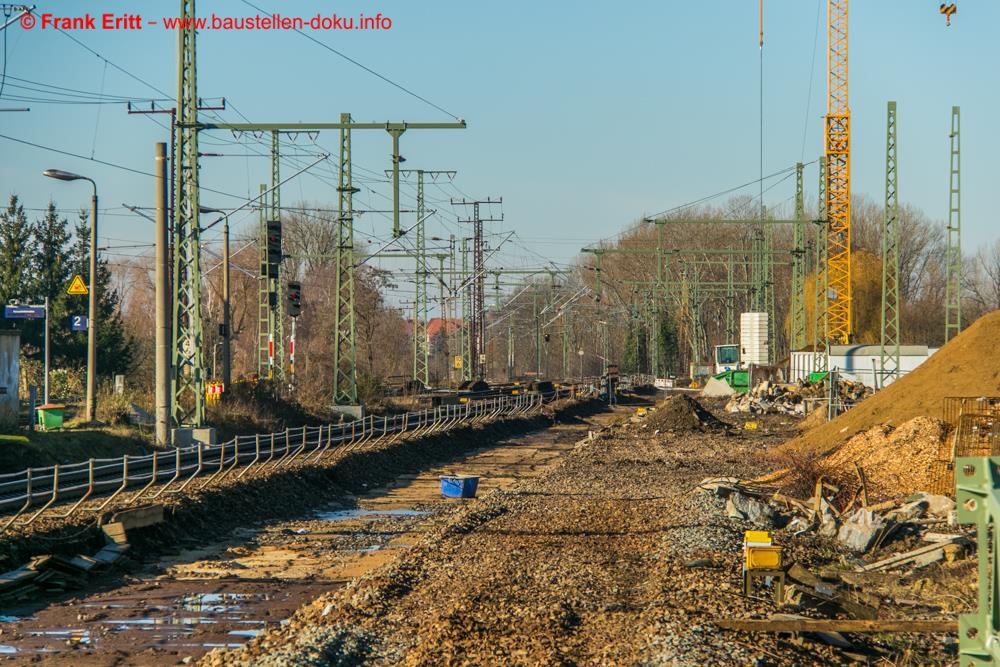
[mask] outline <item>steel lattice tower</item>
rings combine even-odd
[[[428,306],[427,293],[427,277],[429,272],[427,264],[425,224],[426,217],[424,187],[424,170],[417,170],[417,222],[415,228],[416,264],[414,320],[413,325],[413,379],[420,382],[425,386],[429,386],[429,348],[427,334]]]
[[[284,299],[282,259],[278,261],[276,275],[269,276],[271,284],[270,289],[275,295],[275,300],[270,321],[270,332],[274,345],[274,372],[275,378],[279,383],[283,383],[286,376],[285,369],[284,318]],[[280,151],[279,130],[271,130],[272,141],[271,162],[271,191],[269,220],[281,222],[280,185]]]
[[[200,427],[204,422],[205,413],[204,374],[202,356],[203,334],[201,311],[201,288],[198,150],[198,104],[196,70],[195,0],[181,0],[180,19],[184,27],[178,29],[178,76],[177,111],[174,133],[176,145],[175,158],[175,187],[173,244],[174,248],[174,275],[171,391],[173,416],[176,425]]]
[[[889,101],[887,107],[886,173],[884,220],[882,234],[882,253],[883,265],[880,354],[881,383],[883,387],[888,378],[897,379],[900,371],[900,349],[899,316],[900,299],[899,290],[899,253],[900,233],[898,203],[897,120],[896,102]]]
[[[800,161],[796,166],[795,217],[797,221],[793,226],[792,285],[790,311],[790,350],[795,351],[802,350],[806,344],[806,289],[805,284],[806,270],[805,230],[806,226],[803,181],[803,165]]]
[[[471,356],[471,330],[470,326],[471,316],[471,287],[469,278],[468,247],[468,238],[461,238],[461,270],[459,286],[461,290],[461,299],[462,321],[460,330],[461,342],[461,352],[463,359],[461,371],[461,380],[466,381],[472,379]]]
[[[813,370],[819,372],[827,370],[827,355],[829,335],[827,300],[828,285],[827,246],[826,242],[828,225],[826,188],[827,184],[827,159],[823,155],[819,161],[819,223],[816,228],[814,301],[813,318]]]
[[[947,232],[945,317],[945,343],[961,331],[961,205],[960,112],[959,106],[953,106],[951,114],[949,210]]]
[[[273,341],[273,311],[270,298],[272,284],[268,251],[267,230],[268,211],[265,202],[266,185],[260,184],[259,232],[259,243],[260,271],[258,281],[258,316],[257,369],[258,379],[270,379],[273,375],[271,364],[272,357],[271,352]]]
[[[359,190],[353,186],[351,155],[351,129],[345,126],[340,132],[337,232],[336,267],[335,337],[333,350],[334,378],[334,403],[338,405],[354,405],[358,404],[356,370],[355,314],[353,215],[353,194]],[[341,117],[341,124],[351,124],[350,114],[343,113]]]

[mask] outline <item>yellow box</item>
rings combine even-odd
[[[764,544],[769,545],[773,542],[768,531],[757,531],[751,530],[749,531],[745,531],[744,544]]]
[[[782,563],[782,551],[780,547],[771,546],[769,547],[747,547],[746,552],[746,569],[750,570],[757,569],[767,569],[772,570],[780,568]]]

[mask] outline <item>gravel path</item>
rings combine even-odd
[[[550,472],[505,491],[490,492],[461,511],[441,517],[424,541],[396,561],[301,609],[286,625],[268,632],[238,651],[215,651],[200,663],[214,667],[237,665],[750,665],[848,664],[848,658],[823,644],[721,631],[712,624],[717,619],[766,616],[775,610],[769,600],[740,596],[740,550],[744,525],[726,518],[721,500],[691,490],[708,475],[748,477],[766,472],[765,450],[782,439],[772,432],[660,431],[626,423],[600,431],[595,439],[583,441]]]

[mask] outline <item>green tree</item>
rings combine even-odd
[[[14,297],[25,301],[29,299],[31,260],[30,244],[32,231],[24,212],[23,206],[19,201],[17,195],[11,193],[7,209],[0,211],[0,299],[5,305]]]
[[[622,365],[622,371],[626,373],[644,373],[647,369],[647,337],[645,329],[635,312],[633,312],[626,334],[625,346]]]
[[[97,273],[96,279],[99,297],[97,305],[97,339],[98,373],[104,376],[126,373],[131,368],[134,356],[134,346],[130,336],[126,334],[121,318],[119,291],[112,286],[112,275],[107,259],[98,254]],[[74,231],[74,240],[69,255],[69,273],[82,275],[89,284],[90,248],[90,233],[89,212],[85,209],[80,211],[79,218]],[[78,334],[72,338],[71,355],[81,365],[86,364],[86,335]],[[88,296],[67,297],[68,311],[73,310],[72,314],[83,314],[88,312]]]
[[[32,231],[34,246],[31,258],[33,283],[32,296],[40,300],[48,297],[51,302],[62,301],[69,278],[69,265],[70,261],[68,245],[70,238],[67,219],[58,217],[55,203],[50,201],[45,213],[34,225]]]
[[[668,372],[679,373],[679,352],[676,325],[669,311],[665,308],[661,308],[657,330],[656,343],[663,368]]]
[[[65,366],[74,363],[71,358],[73,335],[69,327],[66,289],[69,278],[69,246],[70,236],[67,219],[58,215],[55,203],[50,201],[45,213],[32,227],[31,275],[29,292],[33,303],[43,303],[47,296],[49,300],[50,354],[53,366]],[[40,322],[26,323],[27,338],[41,353],[44,343],[44,324]]]

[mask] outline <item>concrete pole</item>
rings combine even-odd
[[[97,363],[96,344],[98,291],[97,272],[98,220],[98,199],[96,183],[91,180],[93,187],[91,225],[89,283],[90,281],[89,300],[88,328],[87,380],[86,401],[86,420],[93,423],[96,419],[96,383]]]
[[[43,403],[47,405],[50,399],[50,394],[49,390],[50,386],[49,380],[50,370],[50,301],[47,295],[44,301],[45,314],[44,327],[44,378]]]
[[[155,143],[155,202],[156,228],[155,251],[155,436],[157,445],[166,446],[170,443],[171,395],[170,388],[171,376],[170,341],[170,258],[168,224],[168,202],[167,198],[168,180],[168,168],[165,142]]]
[[[224,387],[224,391],[228,391],[231,384],[231,345],[230,318],[231,304],[230,281],[230,235],[229,218],[227,214],[224,218],[223,245],[223,305],[223,327],[225,334],[222,338],[222,380]]]

